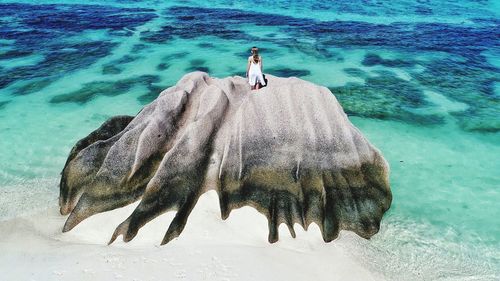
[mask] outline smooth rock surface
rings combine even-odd
[[[122,235],[125,242],[135,237],[142,226],[159,215],[170,210],[178,210],[161,244],[167,243],[181,233],[200,195],[213,188],[218,192],[222,218],[226,219],[232,210],[247,205],[252,206],[268,218],[269,242],[278,241],[278,226],[282,223],[287,224],[292,236],[296,236],[293,227],[295,222],[306,228],[313,222],[319,226],[325,243],[335,239],[341,229],[353,231],[366,239],[378,232],[381,219],[390,206],[392,198],[388,178],[388,164],[381,155],[350,122],[335,97],[328,89],[296,78],[279,78],[267,74],[269,86],[257,91],[251,91],[245,79],[237,76],[222,79],[212,78],[202,72],[194,72],[184,76],[176,85],[162,92],[159,97],[140,111],[135,117],[119,116],[111,118],[95,131],[75,145],[63,170],[60,188],[60,210],[62,214],[70,214],[62,231],[69,231],[83,220],[95,214],[125,206],[140,199],[140,203],[129,217],[117,227],[110,242]]]

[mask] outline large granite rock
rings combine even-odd
[[[111,118],[95,131],[77,143],[71,152],[63,171],[60,187],[60,210],[63,215],[70,214],[63,229],[69,231],[83,220],[95,214],[124,206],[137,200],[141,200],[134,212],[116,228],[110,243],[122,234],[125,242],[134,238],[142,226],[159,215],[170,210],[178,210],[162,242],[167,243],[181,233],[200,195],[210,189],[218,191],[222,219],[227,218],[232,210],[247,205],[252,206],[267,217],[269,225],[269,242],[278,241],[278,225],[285,223],[294,237],[293,223],[298,223],[306,228],[313,222],[319,225],[326,243],[335,239],[341,229],[353,231],[362,237],[369,238],[377,232],[384,212],[390,207],[392,197],[388,180],[388,165],[377,149],[371,145],[351,123],[333,94],[326,88],[295,78],[279,78],[268,75],[269,86],[257,91],[252,91],[243,77],[213,78],[202,72],[193,72],[185,76],[174,86],[162,92],[157,99],[142,109],[135,117],[119,116]]]

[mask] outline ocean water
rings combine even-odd
[[[358,0],[323,1],[311,0],[285,1],[256,0],[252,1],[213,0],[143,1],[136,0],[94,1],[0,1],[0,220],[57,205],[59,173],[73,144],[115,114],[134,114],[187,72],[201,70],[217,77],[244,74],[250,46],[259,46],[264,60],[264,72],[279,76],[296,76],[329,87],[339,100],[355,125],[381,150],[391,166],[391,184],[394,198],[392,207],[384,218],[380,232],[369,241],[354,239],[347,245],[356,259],[392,280],[500,280],[500,37],[500,1]]]

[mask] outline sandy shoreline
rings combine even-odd
[[[318,228],[313,224],[306,233],[296,224],[297,239],[293,239],[284,225],[280,226],[280,242],[271,245],[267,241],[267,223],[264,217],[249,207],[233,211],[228,220],[222,221],[220,217],[217,196],[213,190],[202,196],[189,219],[185,229],[179,238],[164,246],[159,245],[174,213],[167,213],[146,225],[132,242],[124,243],[119,239],[109,247],[107,243],[116,226],[132,212],[136,204],[92,217],[68,233],[60,233],[66,217],[58,213],[56,206],[36,214],[3,221],[0,227],[0,270],[3,280],[224,280],[383,280],[367,270],[347,253],[345,247],[340,247],[343,237],[327,245],[323,242]]]

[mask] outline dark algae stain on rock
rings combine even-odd
[[[251,205],[267,217],[269,230],[268,241],[272,243],[278,240],[278,225],[285,223],[294,237],[293,225],[297,223],[306,229],[313,222],[319,226],[325,242],[333,241],[341,230],[350,230],[365,238],[369,238],[378,232],[382,217],[389,208],[392,200],[387,163],[382,156],[349,121],[336,100],[327,89],[296,78],[286,79],[268,75],[270,83],[264,90],[269,94],[251,95],[246,79],[239,77],[215,79],[202,72],[195,72],[186,75],[174,86],[164,91],[134,117],[113,117],[88,136],[77,143],[71,152],[62,173],[60,185],[60,213],[69,216],[63,228],[65,233],[90,216],[140,201],[133,213],[117,226],[109,243],[121,236],[127,242],[133,239],[147,222],[170,210],[178,210],[162,240],[164,244],[179,236],[200,196],[211,188],[218,193],[222,219],[226,219],[233,209]],[[311,121],[307,126],[285,123],[294,118]],[[289,111],[275,110],[288,102],[294,103]]]

